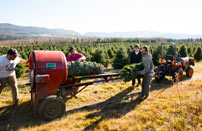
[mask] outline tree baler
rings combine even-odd
[[[70,98],[73,97],[84,89],[89,85],[100,82],[107,82],[111,80],[115,80],[120,78],[118,73],[100,74],[95,74],[84,76],[80,76],[68,77],[68,68],[66,58],[63,52],[59,51],[34,51],[30,54],[29,63],[30,80],[31,86],[31,102],[33,110],[35,115],[38,115],[41,119],[49,121],[62,116],[66,110],[65,99],[66,99],[68,95]],[[83,79],[93,79],[93,81],[87,82],[82,82]]]

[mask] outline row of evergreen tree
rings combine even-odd
[[[106,68],[110,63],[115,69],[119,69],[121,68],[125,65],[129,63],[129,56],[133,49],[135,43],[130,43],[126,42],[128,43],[104,43],[82,44],[55,44],[33,45],[14,46],[8,47],[0,47],[0,55],[6,54],[7,50],[12,47],[17,49],[19,53],[23,59],[27,59],[29,58],[29,54],[34,50],[53,50],[62,51],[67,55],[69,54],[68,49],[69,46],[74,46],[77,50],[79,52],[83,54],[87,57],[87,61],[93,61],[98,63],[102,63]],[[164,45],[161,51],[161,45],[157,43],[140,43],[141,48],[145,44],[149,47],[149,51],[151,55],[152,54],[154,64],[156,65],[158,60],[159,55],[162,51],[163,58],[166,55],[173,55],[176,53],[176,55],[181,55],[179,56],[184,57],[188,56],[193,57],[198,61],[202,60],[202,50],[201,52],[202,44],[200,43],[177,43],[176,46],[176,51],[175,50],[174,45]]]

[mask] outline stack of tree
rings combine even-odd
[[[136,64],[132,64],[124,66],[120,71],[120,77],[126,82],[131,80],[137,78],[138,75],[137,72],[143,70],[144,68],[143,64],[142,63],[138,63]]]
[[[68,77],[79,76],[90,75],[95,74],[99,74],[104,72],[104,66],[101,64],[94,62],[69,62],[67,63],[68,67]]]

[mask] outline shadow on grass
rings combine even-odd
[[[140,103],[144,101],[144,99],[137,99],[137,95],[138,96],[142,93],[140,92],[132,93],[129,93],[133,91],[133,89],[134,88],[130,87],[126,89],[112,97],[103,102],[96,104],[91,105],[67,111],[65,115],[69,115],[77,112],[81,112],[85,110],[88,111],[98,110],[100,111],[96,112],[90,114],[86,116],[86,119],[93,119],[97,117],[99,117],[99,119],[87,126],[84,130],[94,130],[98,125],[101,121],[106,120],[113,118],[119,118],[122,116],[135,109],[137,105],[142,104]],[[154,81],[152,81],[150,92],[154,91],[155,90],[163,90],[160,92],[162,92],[168,88],[173,85],[172,81],[166,78],[165,79],[160,82],[161,83],[157,83]],[[187,78],[183,78],[182,81],[185,80],[187,80]]]
[[[32,111],[31,105],[30,101],[27,101],[15,107],[11,106],[1,107],[0,110],[0,130],[18,130],[22,127],[26,127],[37,126],[42,124],[45,122],[42,122],[38,119],[40,118],[35,117]]]
[[[159,94],[161,93],[174,84],[177,84],[175,83],[177,82],[173,83],[173,79],[172,81],[171,78],[171,76],[169,77],[165,77],[163,80],[157,83],[154,79],[151,83],[151,85],[150,92],[154,90],[160,90],[161,89],[162,90]],[[181,78],[180,82],[185,81],[190,79],[192,78],[190,78],[185,75],[183,75],[182,80]],[[169,78],[170,78],[171,79],[167,79]]]
[[[84,130],[94,130],[94,129],[102,120],[114,118],[118,118],[126,114],[132,110],[134,110],[139,103],[140,105],[143,100],[137,99],[135,98],[141,94],[140,92],[132,93],[133,94],[129,93],[132,92],[134,88],[130,87],[110,98],[102,102],[95,104],[78,108],[64,112],[66,116],[73,114],[77,112],[98,110],[100,111],[96,112],[95,112],[86,116],[86,119],[92,119],[98,116],[101,118],[87,126]],[[30,101],[28,101],[23,103],[16,107],[8,106],[4,107],[0,107],[0,130],[18,130],[23,127],[25,128],[28,127],[41,126],[39,125],[47,123],[43,121],[33,115],[31,104]],[[159,94],[174,84],[169,79],[166,78],[159,83],[154,82],[156,81],[152,81],[150,92],[154,91],[155,90],[162,90]],[[182,81],[188,80],[190,78],[184,77],[183,77]]]

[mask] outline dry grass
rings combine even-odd
[[[5,89],[0,97],[0,130],[5,130],[9,129],[16,130],[42,130],[46,131],[53,130],[77,131],[84,130],[127,130],[131,131],[136,130],[194,130],[198,131],[202,130],[202,61],[194,66],[194,76],[190,79],[184,78],[181,82],[173,84],[171,83],[170,78],[163,80],[162,83],[158,84],[153,81],[150,96],[146,100],[142,101],[136,99],[141,89],[140,87],[133,90],[130,82],[126,83],[122,82],[108,83],[100,85],[94,85],[90,86],[76,96],[79,98],[74,98],[66,102],[67,109],[64,116],[62,118],[49,122],[41,121],[33,115],[29,101],[30,98],[29,93],[29,87],[20,88],[20,104],[17,108],[9,107],[12,103],[10,89]]]

